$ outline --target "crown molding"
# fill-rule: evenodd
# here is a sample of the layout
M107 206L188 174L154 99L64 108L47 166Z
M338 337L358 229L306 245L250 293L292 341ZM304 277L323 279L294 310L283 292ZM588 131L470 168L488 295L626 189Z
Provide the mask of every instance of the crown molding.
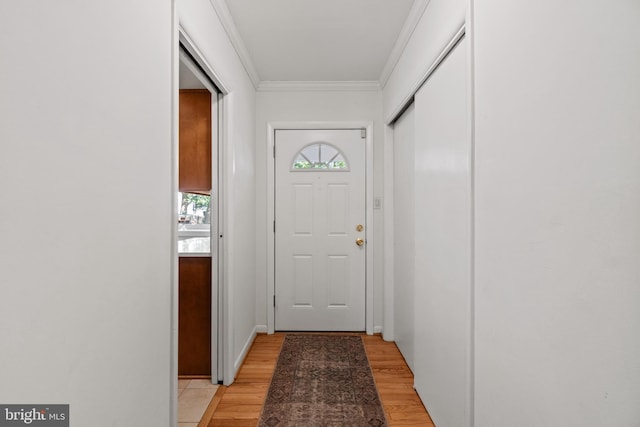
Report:
M379 81L382 88L386 86L387 82L400 59L406 47L431 0L415 0L394 45L380 76Z
M247 49L238 31L234 21L230 13L225 0L209 0L219 18L222 25L229 38L231 43L239 57L240 60L255 88L257 88L260 83L260 78Z
M380 91L381 87L378 81L261 81L257 88L257 92L290 92L313 91Z

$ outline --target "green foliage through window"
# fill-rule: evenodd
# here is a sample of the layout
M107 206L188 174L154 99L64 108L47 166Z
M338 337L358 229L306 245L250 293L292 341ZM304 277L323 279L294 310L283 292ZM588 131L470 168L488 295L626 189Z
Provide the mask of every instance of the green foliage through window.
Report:
M348 164L343 154L335 147L329 144L323 143L315 143L304 147L297 155L292 165L292 170L348 170Z
M210 207L211 197L208 195L204 195L193 193L179 193L179 209L178 213L179 217L179 222L183 224L210 224L210 220L211 206Z

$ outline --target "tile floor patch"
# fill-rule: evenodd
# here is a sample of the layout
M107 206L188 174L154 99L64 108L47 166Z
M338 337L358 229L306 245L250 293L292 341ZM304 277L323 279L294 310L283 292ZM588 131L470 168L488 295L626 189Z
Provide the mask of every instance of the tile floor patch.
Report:
M206 379L192 379L187 387L188 388L190 389L195 388L200 388L217 389L218 385L216 384L212 384L210 380Z
M186 388L179 397L178 408L178 421L181 423L197 423L201 420L202 416L206 410L214 395L216 390L212 388Z

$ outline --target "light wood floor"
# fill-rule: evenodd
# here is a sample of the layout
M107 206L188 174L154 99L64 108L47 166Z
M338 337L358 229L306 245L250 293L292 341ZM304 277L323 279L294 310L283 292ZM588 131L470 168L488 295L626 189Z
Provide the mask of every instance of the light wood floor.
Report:
M282 343L286 334L278 333L271 335L261 334L257 336L238 374L235 382L229 387L220 387L216 396L219 402L208 425L210 427L255 427L258 421ZM379 335L370 336L362 335L367 353L387 419L391 427L398 426L434 426L428 414L413 388L413 376L402 356L394 343L384 342ZM207 425L202 421L198 426Z

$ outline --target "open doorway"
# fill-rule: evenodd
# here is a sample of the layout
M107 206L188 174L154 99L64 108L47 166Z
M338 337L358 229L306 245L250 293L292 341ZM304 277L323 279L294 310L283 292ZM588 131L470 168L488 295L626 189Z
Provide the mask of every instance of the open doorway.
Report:
M178 145L178 190L176 210L177 214L178 280L178 322L177 327L178 379L210 380L214 385L222 381L219 307L220 250L219 245L220 212L218 152L219 148L218 99L220 92L190 52L181 43L179 52Z

